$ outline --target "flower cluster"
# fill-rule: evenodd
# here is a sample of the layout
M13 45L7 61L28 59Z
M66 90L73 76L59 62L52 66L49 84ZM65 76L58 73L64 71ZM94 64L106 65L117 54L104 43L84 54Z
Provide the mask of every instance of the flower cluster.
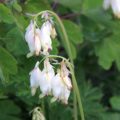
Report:
M118 18L120 18L120 0L104 0L103 7L105 10L109 9L111 7L115 16Z
M35 20L31 22L29 26L27 28L25 35L26 42L27 42L29 47L30 53L28 53L28 57L32 56L33 55L39 56L41 54L45 55L44 62L44 66L43 70L40 70L39 65L41 63L37 62L35 65L34 69L29 73L30 77L30 82L31 92L32 96L35 95L37 89L39 86L41 91L40 98L41 98L47 95L52 95L53 97L51 101L53 102L54 101L59 100L63 102L61 103L67 104L68 102L68 100L72 86L70 76L69 78L70 73L69 69L67 67L68 64L66 59L64 59L61 57L63 59L61 63L60 61L60 68L59 68L56 73L52 65L49 60L49 51L52 50L52 40L50 39L54 39L56 36L56 32L52 19L48 13L46 12L43 14L42 14L41 18L44 19L44 23L42 24L41 28L38 28L38 26ZM59 64L58 62L57 60L57 64ZM56 61L55 58L54 61Z
M33 55L35 54L37 56L41 54L39 53L45 54L43 55L48 55L50 50L52 50L52 40L50 40L55 38L57 34L56 33L56 29L55 31L54 25L52 19L48 13L44 13L42 16L42 18L44 21L43 26L42 24L41 28L39 28L35 20L33 21L32 19L29 25L26 30L25 37L25 39L28 44L30 52L27 56L28 56L28 57Z
M67 67L65 61L63 60L60 65L61 66L59 70L58 68L56 75L55 76L55 72L52 65L50 64L49 59L50 58L46 58L44 61L44 67L42 71L40 70L39 66L39 62L37 62L34 68L30 73L30 79L31 91L32 95L35 95L36 90L39 86L42 93L40 96L41 97L43 97L47 95L53 95L54 100L59 100L66 104L68 103L68 99L70 94L70 91L72 87L71 81L69 76L70 72Z

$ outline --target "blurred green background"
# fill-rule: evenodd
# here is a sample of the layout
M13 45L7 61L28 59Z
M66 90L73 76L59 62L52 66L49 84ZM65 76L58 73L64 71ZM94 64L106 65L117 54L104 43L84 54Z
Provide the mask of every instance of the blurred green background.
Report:
M36 61L41 59L41 57L33 57L27 60L26 55L29 50L27 45L24 39L25 30L28 25L30 21L30 17L27 16L26 13L37 13L43 10L52 10L57 13L63 22L67 32L72 51L73 58L75 63L75 72L78 84L81 94L85 116L86 120L120 120L120 20L116 19L112 13L111 10L105 11L102 9L103 0L0 0L0 120L31 120L31 114L28 113L36 106L41 106L44 99L45 107L45 114L46 120L73 120L73 94L72 92L69 100L69 104L66 106L60 103L56 102L52 104L50 102L50 98L48 97L41 100L38 98L39 90L37 92L36 96L32 97L30 92L29 79L29 73L33 68ZM63 46L64 42L61 42L61 38L58 32L57 39L53 41L54 48L50 54L58 54L67 57L66 53ZM56 27L57 31L59 32L59 27ZM80 115L78 115L79 119L80 120Z

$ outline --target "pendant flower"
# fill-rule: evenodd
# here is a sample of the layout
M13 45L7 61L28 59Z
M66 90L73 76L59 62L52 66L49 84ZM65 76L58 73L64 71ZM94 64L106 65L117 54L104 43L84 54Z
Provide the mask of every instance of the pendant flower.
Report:
M52 87L51 89L51 83L53 78L55 74L53 67L50 63L48 58L46 58L44 62L44 68L41 74L41 78L39 83L41 91L42 91L42 95L41 93L40 98L45 96L46 95L51 95L51 91Z
M41 75L41 70L39 68L39 62L37 62L33 70L29 73L30 77L30 82L31 92L32 96L34 96L36 92L36 90L39 86L39 83Z
M61 68L62 69L58 70L57 75L53 78L52 83L52 89L53 95L55 100L57 100L57 99L62 101L64 104L68 104L68 100L72 86L71 81L69 77L69 75L70 71L68 70L64 61L62 61L61 64Z
M41 41L43 52L44 55L48 55L50 50L52 50L52 41L50 36L51 32L51 25L49 21L48 21L44 23L43 24L41 28L40 37L41 35Z
M120 0L104 0L103 7L105 10L109 9L111 7L115 16L118 18L120 18Z
M45 21L42 26L41 28L41 32L40 37L41 35L41 41L43 52L44 55L48 55L50 50L52 50L52 42L51 38L54 39L55 39L55 38L57 34L55 28L53 24L52 18L50 16L46 11L45 13L43 13L41 18L45 20Z
M35 27L35 24L32 20L30 24L28 27L27 27L25 35L26 42L27 42L29 47L30 53L27 55L30 56L35 54L37 57L40 53L41 49L41 44L40 33L40 29L39 29Z

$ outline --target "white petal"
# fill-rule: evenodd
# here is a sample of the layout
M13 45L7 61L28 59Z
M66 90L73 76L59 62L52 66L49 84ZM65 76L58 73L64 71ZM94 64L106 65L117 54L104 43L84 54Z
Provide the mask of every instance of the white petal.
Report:
M70 72L66 66L65 62L63 60L61 63L61 68L60 72L61 72L62 79L64 83L68 88L69 89L73 88L72 87L71 81L69 77Z
M35 47L36 55L40 55L39 54L41 50L41 44L40 31L39 29L36 29L35 34L35 42L34 40L35 44Z
M33 21L32 21L28 27L27 27L25 35L25 39L28 44L30 52L32 53L36 53L34 54L39 55L41 49L41 45L40 38L41 40L40 35L40 30L35 28Z
M30 84L32 95L34 95L36 91L36 90L39 86L40 76L41 76L41 72L38 66L39 64L39 62L37 62L34 69L30 72Z
M31 19L29 26L26 28L26 32L30 31L34 29L34 23Z
M56 76L53 78L52 83L52 91L54 98L56 98L60 100L65 104L69 103L68 102L68 99L70 95L70 89L68 89L68 88L63 81L63 78L61 77L59 71Z
M63 78L63 80L65 84L69 90L72 88L71 79L67 76Z
M50 23L51 22L46 22L42 25L41 29L41 33L40 34L41 38L41 42L43 50L43 52L45 55L48 54L49 50L53 49L52 48L52 42L50 37L51 31L51 27L52 27Z
M50 22L48 21L47 21L44 23L43 24L41 28L41 30L42 32L47 34L50 35L51 33L52 26Z
M52 92L54 97L58 99L62 97L61 96L64 84L63 86L63 84L60 77L60 74L59 73L53 78L52 83Z
M61 68L62 76L64 77L65 76L69 76L70 72L67 67L64 61L62 61L61 64Z
M32 30L27 32L26 31L25 38L28 44L30 52L34 52L35 51L35 47L33 46L35 46L34 39L34 34Z
M64 87L63 92L63 97L61 99L64 104L68 104L68 99L70 95L70 90L67 89L67 87Z
M42 92L42 94L46 95L51 94L51 82L54 76L55 75L54 70L52 66L49 61L49 59L46 59L44 62L44 68L41 75L40 86L40 88Z

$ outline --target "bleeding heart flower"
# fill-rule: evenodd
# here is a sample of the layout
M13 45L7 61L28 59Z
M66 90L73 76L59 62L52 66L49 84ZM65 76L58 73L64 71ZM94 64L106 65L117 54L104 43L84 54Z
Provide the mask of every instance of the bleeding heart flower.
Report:
M39 68L39 62L37 62L33 70L29 73L30 75L30 82L31 92L32 96L34 96L36 92L36 90L39 86L39 82L41 77L41 70Z
M28 55L28 57L30 53L32 55L34 54L38 56L40 54L41 48L41 42L40 33L40 29L39 29L35 27L35 24L32 20L30 24L28 27L27 27L25 35L26 42L28 43L29 48L30 52Z
M42 95L41 93L40 97L44 97L46 95L50 95L51 93L51 83L53 78L55 74L53 67L50 63L48 58L46 58L44 62L44 68L41 74L41 78L39 84L40 84L40 88L42 92Z
M66 66L66 65L63 60L61 63L61 68L62 69L58 70L57 75L53 78L52 83L52 90L54 98L60 100L64 103L67 104L68 103L68 99L70 94L70 91L72 87L71 81L69 77L69 73L70 73Z

